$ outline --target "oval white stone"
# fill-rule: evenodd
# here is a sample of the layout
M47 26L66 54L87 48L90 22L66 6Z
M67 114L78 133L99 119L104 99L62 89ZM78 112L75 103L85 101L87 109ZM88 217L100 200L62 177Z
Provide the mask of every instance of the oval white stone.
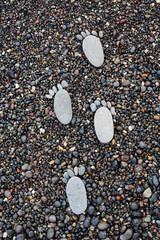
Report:
M86 37L83 41L82 47L85 55L91 64L96 67L100 67L103 64L104 60L104 54L103 50L102 45L99 38L92 35L90 35Z
M86 210L87 206L87 196L85 187L83 182L79 177L75 177L75 176L71 178L70 179L67 184L66 191L66 192L70 207L72 209L73 213L77 214L81 214L82 213Z
M98 109L95 114L94 121L95 130L98 140L102 143L107 143L111 141L113 137L114 133L113 121L112 116L108 108L104 107L102 107Z
M72 109L71 100L69 95L67 91L63 89L62 89L58 91L55 96L54 101L54 107L55 113L59 121L63 124L67 124L71 121L72 117Z

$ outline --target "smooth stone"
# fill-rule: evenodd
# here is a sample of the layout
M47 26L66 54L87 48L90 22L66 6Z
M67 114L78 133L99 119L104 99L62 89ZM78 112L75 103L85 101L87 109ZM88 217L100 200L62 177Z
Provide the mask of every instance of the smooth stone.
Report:
M94 101L94 102L96 106L100 106L100 102L97 100Z
M97 32L94 30L91 32L94 36L98 36Z
M77 175L78 175L78 167L76 167L78 166L74 167L74 174Z
M98 225L98 229L103 230L107 229L108 225L106 222L100 222Z
M119 82L117 81L115 82L114 83L114 87L119 87Z
M96 67L100 67L103 64L104 60L104 54L101 42L100 43L100 39L92 35L90 35L86 37L83 41L82 47L85 55L91 64Z
M107 106L110 110L111 108L111 104L108 100L107 105Z
M87 35L85 32L81 32L82 37L85 38Z
M134 202L133 201L130 205L130 209L136 211L134 210L138 210L138 204Z
M49 92L50 95L53 96L54 96L55 92L54 91L50 89Z
M29 178L31 178L33 174L32 173L31 171L27 171L26 173L25 171L25 176Z
M63 88L67 88L68 87L68 83L64 80L62 80L61 84Z
M22 136L21 137L22 142L26 142L27 137L24 135Z
M83 166L82 165L79 169L79 174L80 176L84 175L85 171L85 167Z
M96 107L95 103L91 103L90 106L92 112L95 112L96 111Z
M144 147L145 149L146 145L144 142L140 141L139 146L139 147L143 149Z
M81 35L77 35L76 38L81 41L83 38Z
M131 229L127 229L125 233L120 236L120 240L127 240L131 239L131 238L133 234L133 233Z
M68 179L69 177L68 173L66 171L63 175L64 178Z
M57 89L54 85L52 88L52 90L56 93L57 93Z
M56 94L54 100L54 108L56 116L58 119L62 124L66 124L70 123L70 122L72 118L72 109L71 100L69 95L67 91L63 89L61 90L59 90Z
M105 239L107 235L107 232L105 231L99 231L98 233L98 237L101 239Z
M67 172L70 177L73 177L74 175L73 171L69 169L68 168Z
M49 228L47 232L47 239L49 239L53 238L54 234L54 229L53 228Z
M114 129L112 116L110 111L105 107L102 107L98 109L95 114L94 121L95 130L98 140L102 143L107 143L111 141L113 137L114 133Z
M102 100L101 103L104 107L107 107L107 102L104 100Z
M13 71L9 70L7 73L8 76L12 79L14 79L14 75L15 76Z
M141 92L145 92L146 91L146 87L142 85L141 88Z
M154 175L153 178L153 183L157 188L159 185L159 181L156 175Z
M56 222L56 216L54 215L50 215L49 218L49 222Z
M150 188L147 188L143 193L143 197L148 198L150 198L152 196L152 192Z
M82 180L78 177L74 176L68 181L66 189L66 192L70 207L72 209L73 213L77 214L81 214L82 213L86 210L87 206L87 196L84 184Z
M91 33L87 30L85 30L85 31L88 37L90 34Z
M49 94L47 94L44 96L48 99L52 99L54 97Z
M116 107L111 107L111 113L112 115L116 115L115 108Z
M61 84L57 84L57 86L58 90L62 90L63 89Z
M101 31L99 31L99 37L102 38L103 38L103 32Z

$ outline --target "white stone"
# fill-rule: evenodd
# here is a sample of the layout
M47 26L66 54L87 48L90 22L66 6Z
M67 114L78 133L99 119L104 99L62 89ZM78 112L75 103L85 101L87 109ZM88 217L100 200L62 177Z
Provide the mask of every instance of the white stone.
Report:
M67 88L68 86L68 84L64 79L61 83L61 84L63 88Z
M54 108L56 116L58 119L62 124L66 124L70 123L70 122L72 118L72 109L71 100L69 95L67 91L63 89L61 90L59 90L56 94L54 100Z
M52 99L53 98L50 94L46 94L45 97L48 99Z
M87 196L85 187L83 181L78 177L73 176L70 180L69 180L67 184L66 191L67 196L70 207L72 209L73 213L77 214L81 214L86 210L87 206Z
M96 111L96 107L95 103L91 103L90 106L90 107L93 113L94 112Z
M103 50L102 45L99 38L92 35L87 36L83 41L82 46L82 47L85 55L91 64L96 67L100 67L103 64L104 60L104 54Z
M57 93L57 89L54 85L52 88L52 90L56 93Z
M113 137L114 133L113 121L111 113L106 107L102 107L98 109L95 114L94 121L95 130L97 137L101 143L107 143L111 141Z
M53 96L54 96L55 92L54 91L50 89L49 92L50 95Z
M57 86L58 90L59 90L63 89L61 84L57 84Z
M149 198L153 195L152 194L151 188L147 188L143 193L143 197L148 198Z

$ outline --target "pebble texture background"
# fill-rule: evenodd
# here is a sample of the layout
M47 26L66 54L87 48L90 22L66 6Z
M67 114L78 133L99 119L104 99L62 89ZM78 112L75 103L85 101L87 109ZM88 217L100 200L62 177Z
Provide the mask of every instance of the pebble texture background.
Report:
M160 185L158 129L159 119L159 91L160 69L158 63L158 57L160 53L159 42L160 5L157 0L128 1L124 0L110 1L66 0L22 1L2 1L0 19L0 74L1 78L0 89L0 239L69 239L116 239L160 239L159 229L160 225ZM80 165L85 166L85 173L81 178L85 184L88 201L88 206L84 214L74 215L70 209L65 191L66 185L62 180L65 171ZM116 112L114 119L114 139L107 145L100 144L95 134L94 127L94 115L89 106L96 100L110 102ZM73 119L69 125L62 126L56 117L54 111L53 101L44 97L53 86L57 86L63 79L69 83L68 91L72 100ZM86 29L99 31L103 31L102 45L104 50L105 59L102 67L96 68L91 65L83 54L82 43L75 37Z

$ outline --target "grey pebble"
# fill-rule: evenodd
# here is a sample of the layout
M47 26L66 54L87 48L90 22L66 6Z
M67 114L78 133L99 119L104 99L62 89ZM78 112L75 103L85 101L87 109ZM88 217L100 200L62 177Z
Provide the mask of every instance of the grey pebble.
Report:
M50 215L49 218L49 222L56 222L56 216L54 215Z
M85 171L85 167L83 166L82 165L79 169L79 174L80 176L84 175Z
M94 101L94 102L96 106L100 106L100 102L97 100Z
M98 225L98 229L100 230L104 230L107 229L108 225L106 222L100 222Z
M138 210L138 204L136 202L132 202L130 205L130 209L133 210Z
M64 80L62 80L61 84L63 88L67 88L68 87L68 83Z
M107 107L107 102L104 100L102 100L101 103L104 107Z
M83 38L81 35L77 35L76 38L81 41Z
M91 35L98 36L97 32L95 30L94 29L91 33L93 34Z
M111 113L112 115L116 115L115 108L116 107L111 107Z
M59 90L63 89L62 88L61 84L57 84L58 91Z
M91 217L86 217L85 221L84 219L84 225L83 223L84 228L88 228L90 225Z
M24 135L22 136L21 137L22 142L26 142L27 137Z
M153 183L157 188L159 185L159 181L156 175L154 175L153 178Z
M142 85L141 88L141 92L145 92L146 91L146 87Z
M111 104L108 100L107 105L107 106L110 110L111 108Z
M139 147L143 149L144 147L145 149L146 145L144 142L140 141L139 143Z
M47 94L44 96L48 99L52 99L54 97L49 94Z
M119 87L119 82L117 81L116 82L115 81L113 85L115 86L113 87Z
M53 177L52 180L53 185L54 184L58 182L59 178L57 177Z
M68 168L67 172L70 177L73 177L74 175L73 171L69 169Z
M27 170L27 169L29 165L30 164L26 163L22 166L22 169L23 171Z
M95 103L91 103L90 106L92 112L95 112L96 111L96 107Z
M23 231L23 226L21 225L17 225L15 229L16 233L22 233Z
M50 95L53 96L54 96L55 92L54 91L50 89L49 92Z
M130 240L133 234L133 233L132 229L127 229L125 233L120 236L120 240Z
M68 179L69 177L68 173L66 171L63 175L64 178Z
M53 93L57 93L57 89L54 85L52 88L52 90L55 92Z
M49 239L53 238L54 234L54 229L53 228L49 228L47 232L47 239Z
M99 37L102 38L103 38L103 32L101 31L99 31Z
M87 35L86 33L82 31L81 34L84 39Z
M130 51L132 53L134 53L135 49L136 49L135 46L133 46Z
M74 167L74 173L77 177L78 173L78 167L76 167L78 166Z
M105 231L99 231L98 233L98 237L101 239L105 239L107 235L107 232Z
M16 240L24 240L24 234L18 234L16 238Z

